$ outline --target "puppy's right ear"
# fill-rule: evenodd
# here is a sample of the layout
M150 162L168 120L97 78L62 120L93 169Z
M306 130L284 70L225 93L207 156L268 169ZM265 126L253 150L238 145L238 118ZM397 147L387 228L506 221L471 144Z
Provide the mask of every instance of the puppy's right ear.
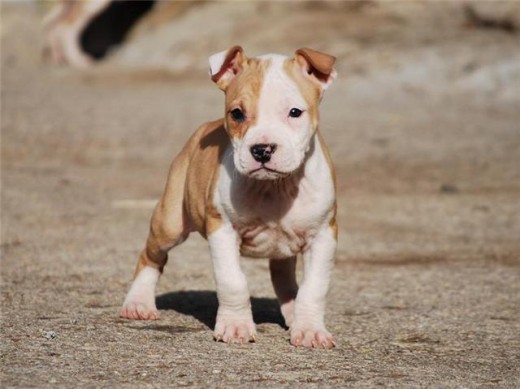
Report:
M246 58L244 56L242 47L238 46L235 46L228 50L220 52L211 56L209 59L210 71L211 78L221 90L225 90L232 80L241 69Z

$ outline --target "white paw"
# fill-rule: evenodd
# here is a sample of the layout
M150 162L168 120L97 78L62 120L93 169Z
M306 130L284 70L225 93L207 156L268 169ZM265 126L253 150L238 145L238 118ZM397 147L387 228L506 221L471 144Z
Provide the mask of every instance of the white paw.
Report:
M335 347L336 343L332 335L324 327L308 326L303 325L303 327L297 324L290 327L290 340L291 344L297 347L302 346L312 348L320 348L329 349Z
M256 327L250 315L236 315L230 314L226 315L218 314L214 332L214 337L216 341L222 341L226 343L239 343L241 344L256 341Z
M139 273L132 285L123 304L120 316L124 318L136 320L156 320L160 317L155 304L155 286L160 274L158 270L150 267L144 267Z
M120 317L135 320L155 320L159 319L159 313L154 303L153 304L141 302L125 302L121 310Z

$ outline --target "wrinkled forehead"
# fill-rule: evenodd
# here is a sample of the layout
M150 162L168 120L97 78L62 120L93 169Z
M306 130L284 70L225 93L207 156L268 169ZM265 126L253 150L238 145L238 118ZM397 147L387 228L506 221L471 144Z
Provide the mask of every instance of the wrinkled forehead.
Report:
M295 64L293 60L281 55L269 55L260 58L265 61L269 61L269 66L264 77L262 95L270 105L276 106L280 106L287 103L298 106L300 108L306 108L307 103L302 95L301 87L298 84L298 80L294 78L294 70Z
M316 103L319 98L319 89L303 77L302 71L293 59L285 56L274 54L269 54L258 57L248 59L243 69L231 84L226 92L226 102L230 105L244 103L244 101L251 103L256 107L258 100L262 97L263 100L268 99L272 105L281 104L290 99L291 104L299 105L304 108Z

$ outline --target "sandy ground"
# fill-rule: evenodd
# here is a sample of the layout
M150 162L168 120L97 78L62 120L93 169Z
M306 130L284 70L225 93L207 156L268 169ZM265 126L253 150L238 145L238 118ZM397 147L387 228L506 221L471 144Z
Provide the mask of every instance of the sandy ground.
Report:
M118 319L119 308L129 286L136 259L146 237L152 202L160 195L170 160L199 123L221 116L222 97L203 71L187 66L183 72L145 69L139 61L133 69L121 69L128 57L121 51L106 65L87 73L39 64L39 7L2 3L2 188L1 381L3 387L383 387L520 387L520 135L518 35L464 29L451 8L436 6L430 20L422 14L421 23L403 23L401 4L395 8L399 18L368 14L365 19L384 24L373 38L350 27L342 31L351 41L321 39L340 52L340 77L327 95L322 106L322 129L337 165L340 237L334 279L329 298L327 323L340 345L329 352L291 348L274 296L265 261L244 259L259 336L256 344L230 346L213 341L211 331L217 306L206 242L195 235L173 252L157 293L162 318L156 322L137 322ZM203 43L190 61L228 46L227 37L218 48ZM260 35L244 35L245 46L261 47ZM322 25L339 10L313 12ZM196 14L188 13L180 22L196 31ZM226 5L221 18L230 21L237 9ZM447 21L438 33L433 27L443 11ZM276 47L300 47L288 37ZM271 49L272 36L267 33L264 44Z

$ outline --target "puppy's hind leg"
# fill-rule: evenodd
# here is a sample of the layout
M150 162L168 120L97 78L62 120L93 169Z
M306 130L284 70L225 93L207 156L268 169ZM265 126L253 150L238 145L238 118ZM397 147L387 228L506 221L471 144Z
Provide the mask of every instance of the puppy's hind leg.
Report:
M154 320L160 318L155 303L155 287L166 263L168 258L168 251L181 243L188 237L190 230L184 210L183 204L184 180L184 167L182 163L177 164L174 162L171 169L165 193L156 207L152 217L150 230L145 249L140 254L134 276L134 281L125 299L120 315L124 318L146 320Z
M281 311L284 318L286 326L290 327L294 318L294 304L298 289L295 272L296 266L296 257L292 257L285 259L270 259L269 265L272 283L280 304Z

